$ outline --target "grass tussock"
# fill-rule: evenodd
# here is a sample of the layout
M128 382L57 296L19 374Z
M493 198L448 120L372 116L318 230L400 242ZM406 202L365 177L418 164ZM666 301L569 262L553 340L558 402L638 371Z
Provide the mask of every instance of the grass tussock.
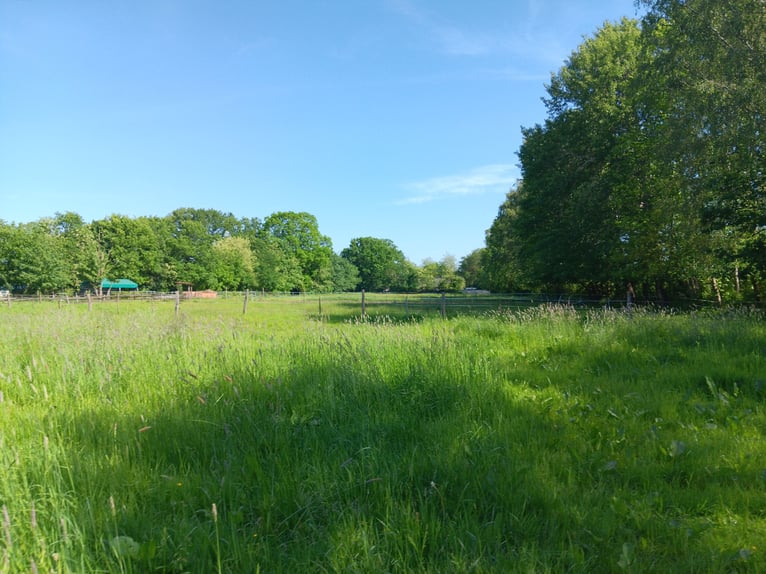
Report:
M176 318L171 304L50 308L35 304L0 310L0 566L0 572L646 572L760 572L766 570L766 447L764 442L766 383L766 324L757 313L674 315L659 313L584 312L557 306L450 319L379 317L332 322L320 320L303 304L259 303L242 316L239 303L191 302Z

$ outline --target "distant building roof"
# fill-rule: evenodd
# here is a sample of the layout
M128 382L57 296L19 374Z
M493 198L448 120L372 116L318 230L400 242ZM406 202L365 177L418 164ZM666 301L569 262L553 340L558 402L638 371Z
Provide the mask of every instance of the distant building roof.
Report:
M102 289L138 289L138 284L130 280L126 279L120 279L113 281L107 279L103 279L101 283Z

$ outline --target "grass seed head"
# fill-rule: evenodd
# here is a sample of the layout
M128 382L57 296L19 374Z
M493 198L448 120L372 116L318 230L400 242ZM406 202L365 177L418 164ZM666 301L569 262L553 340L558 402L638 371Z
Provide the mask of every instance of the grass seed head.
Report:
M68 537L68 532L65 519L62 517L60 520L61 531L62 535L62 539L65 544L68 543L69 538Z

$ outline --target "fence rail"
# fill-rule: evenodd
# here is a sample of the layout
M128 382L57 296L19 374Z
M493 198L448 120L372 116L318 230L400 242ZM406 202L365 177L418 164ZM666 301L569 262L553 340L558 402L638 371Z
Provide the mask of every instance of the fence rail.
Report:
M189 292L111 291L98 296L93 294L77 295L56 294L52 295L24 295L6 294L0 297L0 307L7 305L38 303L52 303L60 306L72 304L108 304L123 301L175 301L177 313L180 303L200 299L244 299L243 313L247 311L247 300L257 304L259 300L278 300L284 304L298 303L315 305L319 315L341 314L372 315L394 314L399 315L421 315L438 313L444 317L462 314L478 314L500 310L517 310L547 304L565 305L579 309L619 309L629 307L628 299L592 298L577 295L526 293L498 294L480 293L440 294L365 293L361 292L332 294L249 291L243 292L215 291ZM636 300L637 305L646 306L695 308L720 306L717 301L697 299L678 302L674 304L653 300ZM764 309L764 303L752 305Z

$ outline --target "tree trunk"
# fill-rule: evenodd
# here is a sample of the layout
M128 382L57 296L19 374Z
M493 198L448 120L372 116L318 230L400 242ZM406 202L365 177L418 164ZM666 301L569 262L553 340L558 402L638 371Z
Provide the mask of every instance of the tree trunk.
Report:
M719 286L716 278L712 276L711 280L712 286L714 290L719 307L722 306L722 298Z

